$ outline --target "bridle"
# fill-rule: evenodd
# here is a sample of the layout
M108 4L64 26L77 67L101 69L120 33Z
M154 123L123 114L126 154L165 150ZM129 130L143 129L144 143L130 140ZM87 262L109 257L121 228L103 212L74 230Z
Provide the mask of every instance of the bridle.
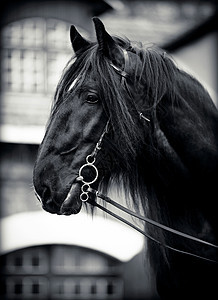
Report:
M184 251L170 246L156 239L136 226L130 222L101 205L96 201L97 198L101 199L105 202L132 216L137 218L145 222L163 230L171 233L183 238L196 242L200 243L202 245L206 245L216 249L218 249L218 245L211 243L193 236L174 229L132 211L116 202L109 197L92 188L91 185L97 181L99 175L97 167L95 165L96 157L98 153L101 149L104 136L108 133L110 120L108 120L104 129L94 149L91 154L86 157L86 162L79 170L79 175L75 180L82 183L81 188L80 200L83 202L86 202L96 207L119 220L124 223L128 225L139 232L152 241L163 247L171 250L175 252L187 255L210 262L218 263L218 261L204 257L204 256L197 255L191 252ZM127 67L129 64L129 58L127 50L121 48L123 52L124 58L124 70L122 70L110 62L111 67L121 76L121 84L126 88L128 93L130 93L126 81L128 74L126 71ZM93 178L86 179L84 169L90 169L94 173ZM138 112L139 118L149 122L151 121L148 118L144 116L142 112ZM94 195L95 200L89 198L89 193Z
M97 181L98 177L98 170L96 166L94 164L98 153L101 149L102 142L103 138L108 131L109 127L109 120L108 120L106 125L92 153L86 157L86 164L82 165L80 169L79 170L79 175L76 179L77 182L81 182L80 181L84 184L81 186L81 190L80 199L82 202L87 202L89 199L89 194L88 194L91 190L91 189L90 185ZM85 180L83 174L82 176L82 172L84 172L84 169L89 169L91 168L95 173L94 178L92 179Z

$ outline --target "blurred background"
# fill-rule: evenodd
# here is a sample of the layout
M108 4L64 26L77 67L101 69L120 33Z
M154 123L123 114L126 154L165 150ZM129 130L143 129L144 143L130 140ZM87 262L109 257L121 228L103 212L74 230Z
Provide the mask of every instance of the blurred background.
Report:
M217 49L217 1L204 1L196 0L188 1L104 0L83 1L79 0L46 0L8 0L1 1L0 14L0 149L1 154L0 175L0 226L1 234L0 253L1 299L152 299L156 297L155 287L148 262L145 256L146 244L142 236L116 221L97 213L93 219L84 211L78 215L68 217L51 215L43 211L34 196L32 182L32 171L38 148L43 136L56 84L66 63L73 54L69 38L69 29L71 24L75 25L83 36L89 39L95 39L94 29L91 18L96 15L101 18L110 34L126 36L131 40L147 43L154 43L168 51L181 68L196 76L204 84L217 106ZM123 197L112 190L113 197L123 201Z

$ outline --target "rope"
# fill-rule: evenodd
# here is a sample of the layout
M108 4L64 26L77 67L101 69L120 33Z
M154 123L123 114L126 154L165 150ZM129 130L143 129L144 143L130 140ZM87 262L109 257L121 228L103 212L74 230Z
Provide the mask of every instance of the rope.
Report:
M185 238L191 240L213 247L217 249L218 249L218 246L216 245L203 240L192 236L164 225L150 219L134 212L119 204L114 201L109 197L91 188L89 188L89 192L90 192L96 195L97 197L114 206L122 211L148 223L153 225L164 230ZM87 202L112 216L113 217L117 219L136 230L142 234L147 238L161 246L162 246L175 252L187 255L213 263L218 263L218 261L201 256L196 254L178 249L161 242L145 232L130 222L97 203L96 201L89 201Z

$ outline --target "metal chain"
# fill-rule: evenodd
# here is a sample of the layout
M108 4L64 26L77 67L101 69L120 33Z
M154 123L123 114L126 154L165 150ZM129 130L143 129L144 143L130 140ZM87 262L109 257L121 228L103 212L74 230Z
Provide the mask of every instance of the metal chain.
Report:
M109 127L109 120L108 120L106 125L92 153L87 156L86 158L86 162L84 165L83 164L79 170L79 176L77 177L77 181L81 181L83 184L81 187L80 201L85 202L89 200L89 194L88 194L90 187L90 185L97 181L98 177L98 170L96 166L94 164L96 160L96 157L98 153L101 149L102 141L106 133L108 133ZM87 170L88 168L95 172L95 174L93 178L88 180L84 178L83 173L85 168Z

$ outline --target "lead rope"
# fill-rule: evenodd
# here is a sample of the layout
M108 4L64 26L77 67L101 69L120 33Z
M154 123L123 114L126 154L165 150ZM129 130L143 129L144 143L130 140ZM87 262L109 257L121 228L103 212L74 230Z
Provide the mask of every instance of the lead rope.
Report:
M144 216L137 214L136 213L117 203L110 198L111 197L106 196L98 191L91 188L89 188L88 191L93 194L97 197L114 206L120 210L126 213L155 226L164 230L172 233L187 239L195 241L205 245L213 247L217 249L218 249L218 246L216 245L195 237L179 231L154 221ZM196 254L178 249L161 242L145 232L130 222L120 216L109 210L95 201L91 201L87 203L89 203L94 206L109 214L110 215L136 230L152 241L162 246L175 252L191 256L200 259L217 264L218 262L218 261L201 256Z
M100 209L105 212L129 226L136 230L142 234L147 238L160 245L175 252L187 255L204 260L209 262L218 263L217 261L189 252L178 249L161 242L143 231L139 228L130 222L109 210L98 203L94 200L89 201L89 193L95 194L95 196L112 205L124 212L150 224L166 231L177 235L184 238L218 249L218 246L193 236L187 234L169 227L165 225L159 223L146 217L136 213L119 204L114 201L109 197L90 187L98 178L98 168L94 165L96 158L97 153L101 150L101 146L103 138L108 131L109 121L108 121L104 130L95 148L92 153L86 157L86 163L79 169L79 175L76 180L82 182L80 200L83 202L87 202L92 205ZM94 179L85 180L83 173L85 168L92 168L95 172Z

